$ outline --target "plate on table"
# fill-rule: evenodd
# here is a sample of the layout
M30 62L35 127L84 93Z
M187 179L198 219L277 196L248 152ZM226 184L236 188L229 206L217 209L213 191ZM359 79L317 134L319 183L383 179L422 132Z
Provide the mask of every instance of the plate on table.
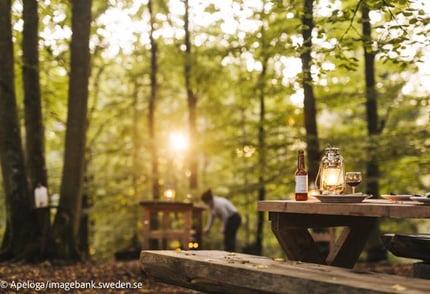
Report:
M358 203L370 197L371 197L371 195L363 194L343 194L339 195L314 195L314 197L321 201L323 203Z
M384 194L386 195L381 195L382 198L392 201L396 202L401 201L409 201L411 200L410 198L414 195L406 194L394 195L388 194Z
M411 199L411 200L420 202L427 205L430 205L430 198L426 197L418 196L413 196L409 198Z

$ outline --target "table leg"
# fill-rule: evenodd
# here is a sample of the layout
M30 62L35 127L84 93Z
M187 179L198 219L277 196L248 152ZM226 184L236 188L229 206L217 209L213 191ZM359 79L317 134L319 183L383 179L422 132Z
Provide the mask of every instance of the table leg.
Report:
M286 254L289 260L303 261L316 263L321 264L325 263L324 259L312 237L306 228L289 228L286 223L286 219L279 214L272 214L271 217L272 230L276 237L279 243Z
M202 234L203 228L203 222L202 217L203 209L195 208L193 208L192 217L192 218L195 223L195 236L194 234L195 240L193 241L197 242L198 246L201 247L203 246L202 242L203 238L202 239L203 232Z
M150 238L149 237L151 229L150 226L150 212L148 209L144 209L143 218L143 246L142 244L143 249L150 249L150 241L149 243Z
M192 209L191 209L187 211L184 211L183 215L184 219L184 230L182 244L183 249L185 250L189 249L189 243L191 239L192 215Z
M352 268L359 257L364 247L373 227L377 223L377 218L369 217L336 216L330 215L321 215L299 214L276 213L272 212L270 215L272 230L285 253L290 260L294 260L322 264L327 264L341 267ZM320 252L308 229L313 228L324 227L322 226L333 227L338 226L345 227L341 234L335 243L327 258Z
M355 222L344 228L341 234L335 244L334 249L330 253L326 261L327 264L341 267L350 268L354 267L355 264L364 248L372 229L378 220L375 218L366 217L368 218L357 218Z
M165 250L166 249L168 248L168 241L169 241L167 237L168 233L170 230L169 225L170 227L171 222L170 221L170 213L172 212L167 210L162 212L162 218L161 231L162 235L161 244L162 242L161 248Z

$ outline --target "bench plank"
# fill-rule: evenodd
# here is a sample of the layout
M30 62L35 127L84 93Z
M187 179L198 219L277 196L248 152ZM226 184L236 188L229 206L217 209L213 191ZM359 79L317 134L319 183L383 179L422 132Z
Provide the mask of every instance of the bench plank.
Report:
M430 262L430 234L383 234L382 239L384 246L391 252L397 256L409 258L420 259L424 261Z
M142 268L148 275L162 281L184 287L212 293L232 293L236 294L247 293L372 293L427 293L430 288L430 281L391 275L363 272L359 272L349 269L317 264L280 260L274 260L270 258L245 254L213 250L182 251L162 250L142 250L140 258Z

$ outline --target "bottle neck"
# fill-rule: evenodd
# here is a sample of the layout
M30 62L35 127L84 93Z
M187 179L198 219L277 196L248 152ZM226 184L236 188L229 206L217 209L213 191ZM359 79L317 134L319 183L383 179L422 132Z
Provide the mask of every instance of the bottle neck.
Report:
M304 156L304 152L303 151L299 151L298 156L297 169L302 170L306 169L305 168Z

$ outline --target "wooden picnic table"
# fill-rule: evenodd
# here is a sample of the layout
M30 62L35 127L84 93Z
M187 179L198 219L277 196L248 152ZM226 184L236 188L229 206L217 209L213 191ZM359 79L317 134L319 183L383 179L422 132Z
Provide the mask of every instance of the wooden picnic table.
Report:
M272 230L289 260L301 261L349 268L353 268L361 253L373 228L377 222L378 218L430 218L430 206L411 201L397 202L392 202L388 200L374 199L368 199L358 203L323 203L314 199L306 201L284 200L267 200L258 202L258 210L269 213ZM327 257L322 254L312 237L308 229L324 227L344 227Z
M177 201L141 201L140 204L143 208L143 240L142 249L150 249L150 239L161 240L163 250L167 248L167 240L179 240L181 244L181 249L189 249L189 242L197 243L200 247L202 243L202 226L203 228L202 214L205 208L200 205L196 204ZM174 222L178 225L173 226Z

